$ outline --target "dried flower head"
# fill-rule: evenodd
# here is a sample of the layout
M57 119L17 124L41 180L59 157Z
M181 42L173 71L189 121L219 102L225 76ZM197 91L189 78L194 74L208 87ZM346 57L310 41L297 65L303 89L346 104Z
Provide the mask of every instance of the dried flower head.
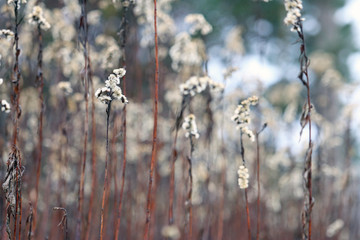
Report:
M338 219L336 220L327 227L326 234L327 237L331 238L337 234L344 226L344 221L342 219Z
M14 35L14 33L10 30L6 29L2 29L1 31L0 29L0 39L3 38L9 40L9 41L13 39Z
M238 184L241 189L245 189L248 188L249 179L249 175L248 170L244 165L242 165L239 167L238 174L239 178L238 179Z
M303 8L302 4L302 0L285 0L284 4L287 12L287 16L285 17L284 22L287 25L292 25L291 31L296 31L300 30L299 27L300 27L299 24L300 23L306 19L302 18L301 17L301 11Z
M3 79L1 77L0 79L0 85L4 84L3 83Z
M185 22L191 24L190 33L191 34L193 35L199 32L201 35L205 35L209 34L213 30L212 26L208 23L202 14L190 14L185 17Z
M105 87L100 88L96 90L95 95L100 101L106 104L108 104L113 100L121 100L123 104L124 103L127 104L128 102L126 96L122 94L122 89L117 85L120 84L120 79L126 74L126 70L122 68L118 69L113 70L114 74L110 74L108 78L105 82Z
M164 238L175 239L179 239L181 235L179 230L177 226L173 225L167 225L162 228L161 233Z
M197 38L192 38L187 32L181 32L175 37L175 41L173 45L169 50L169 54L172 60L172 68L177 71L186 66L194 68L195 67L201 68L201 66L206 59L207 58L206 53L205 44L201 39Z
M185 135L188 139L190 136L194 136L195 138L199 138L199 135L197 127L195 120L195 116L193 114L189 114L184 120L183 125L182 123L182 128L187 131L185 134Z
M243 34L243 28L240 26L235 26L230 30L225 39L225 42L226 48L229 52L231 54L235 53L236 54L243 55L245 52L244 41L242 36Z
M208 86L210 90L211 90L215 92L220 92L224 90L224 86L222 83L218 83L214 81L209 77L207 76L201 77L193 76L184 83L180 85L180 90L182 95L189 95L194 96L198 93L200 93L204 91Z
M67 81L62 81L60 82L59 82L57 86L58 86L59 89L65 93L65 95L70 95L73 91L72 86L71 88L71 83Z
M229 67L226 69L225 70L223 74L223 76L225 80L229 78L233 75L233 73L239 70L239 68L237 67L231 67L233 66Z
M1 100L1 111L6 112L4 113L9 113L11 108L10 109L10 104L5 100Z
M36 5L33 9L32 13L28 15L30 25L31 24L37 25L39 26L43 29L46 30L50 28L50 25L44 17L43 15L43 11L41 7L37 6Z
M250 113L250 107L251 105L255 105L258 103L258 99L259 100L257 96L253 96L243 100L240 104L236 109L234 114L231 119L232 119L232 121L236 122L237 126L236 128L241 130L242 133L245 134L253 141L255 140L255 137L253 133L248 127L247 125L251 122Z

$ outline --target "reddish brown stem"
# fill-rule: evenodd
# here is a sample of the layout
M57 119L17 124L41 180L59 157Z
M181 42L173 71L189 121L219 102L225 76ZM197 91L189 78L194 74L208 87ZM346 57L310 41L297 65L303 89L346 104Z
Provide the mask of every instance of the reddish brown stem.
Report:
M245 193L245 199L246 207L247 223L248 235L248 239L251 240L251 232L250 219L249 208L247 192L247 188L246 187L244 191ZM245 151L243 141L243 134L241 131L240 135L240 139L241 155L243 163L244 167L245 165Z
M153 173L156 162L157 139L157 127L158 105L158 98L159 72L158 49L157 23L157 13L156 0L154 0L154 27L155 31L154 35L155 41L155 88L154 111L154 124L153 129L152 150L150 168L149 181L147 198L146 219L145 227L144 240L147 240L149 236L150 223L151 215L152 215L151 202L152 185L153 179Z
M250 219L249 206L248 202L247 189L245 189L245 196L246 208L247 224L248 235L248 239L251 240L251 234Z
M104 239L103 238L104 228L104 212L106 196L108 184L108 171L109 151L109 120L111 108L111 100L108 104L107 111L106 109L107 116L107 120L106 139L106 154L105 167L104 184L102 198L101 217L100 236L100 240Z
M32 235L33 223L33 208L31 202L30 204L30 208L29 212L30 212L28 217L26 221L28 224L29 222L29 228L27 238L29 240L31 240Z
M121 215L122 203L124 188L125 184L126 162L126 116L126 104L123 109L123 161L121 182L119 198L118 213L116 226L115 235L115 239L118 239L120 225L121 219ZM124 94L126 94L125 87L126 87L125 82L125 77L123 80L123 90Z
M21 234L22 218L22 203L21 198L22 198L21 196L22 194L20 189L18 196L19 194L19 226L18 239L21 239ZM19 183L20 186L19 186L21 190L21 183Z
M88 59L89 59L88 54L88 43L87 34L88 30L87 19L86 4L86 0L81 0L81 11L82 13L80 19L80 27L83 31L83 38L82 40L84 60L84 78L85 90L84 94L85 102L84 130L83 151L81 166L81 172L79 188L79 196L77 224L76 239L81 239L82 231L82 213L84 198L84 187L85 175L87 152L88 133L89 123L89 115L88 117L89 109L88 99L89 87L89 71L88 66L89 68Z
M126 105L124 105L123 110L123 162L121 178L121 183L119 196L118 213L115 230L115 240L119 239L118 238L121 220L121 215L122 205L123 195L125 183L125 178L127 159L127 150L126 152L127 144L126 146L127 140L127 130L126 113L127 113L126 109ZM122 60L123 62L122 67L126 69L126 59L125 44L126 46L127 21L126 16L128 8L124 6L124 11L122 21L122 39L121 48L123 51L123 55ZM126 77L124 76L122 80L123 84L122 89L125 96L126 94Z
M91 188L92 190L90 194L89 209L89 211L87 221L87 225L86 230L85 239L89 239L90 230L91 228L90 227L92 222L93 206L97 179L96 172L96 149L96 130L95 109L95 90L93 85L91 68L90 51L88 54L88 60L89 80L91 87L91 120L92 124L91 151L91 159L92 167L91 165L92 177L92 183Z

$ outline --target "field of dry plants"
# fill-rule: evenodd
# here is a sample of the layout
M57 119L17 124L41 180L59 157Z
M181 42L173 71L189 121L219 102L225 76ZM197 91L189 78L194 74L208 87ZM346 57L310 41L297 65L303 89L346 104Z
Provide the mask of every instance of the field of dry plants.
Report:
M192 239L196 240L247 239L296 239L317 240L328 239L351 240L360 239L359 142L360 21L351 10L360 7L359 0L308 1L296 0L61 0L0 0L0 172L0 239L129 239Z

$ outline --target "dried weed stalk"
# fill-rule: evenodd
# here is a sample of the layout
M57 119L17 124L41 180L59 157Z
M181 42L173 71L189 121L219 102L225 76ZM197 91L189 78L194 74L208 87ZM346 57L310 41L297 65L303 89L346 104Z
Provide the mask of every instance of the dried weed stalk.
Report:
M308 125L309 127L308 149L305 157L305 161L303 174L304 182L304 200L303 209L301 214L302 224L302 239L307 239L311 240L312 223L311 214L314 202L312 195L312 155L313 145L311 135L311 113L312 107L310 95L310 82L308 72L309 61L306 52L305 38L303 30L303 25L302 23L305 19L301 17L301 10L303 9L302 0L285 0L285 7L287 11L287 15L284 20L285 24L293 26L290 31L297 32L299 38L300 46L300 72L298 76L299 79L303 84L306 88L307 92L307 98L306 102L303 107L303 110L300 122L301 126L300 137L305 126Z
M38 91L40 112L38 118L39 123L38 128L37 156L36 167L36 177L35 192L36 192L34 204L34 210L33 219L34 217L33 228L36 232L37 214L37 207L39 192L39 184L41 169L42 152L43 138L43 127L44 105L43 91L44 83L42 66L43 62L43 37L42 33L43 25L46 20L43 20L42 13L42 9L38 7L35 7L32 14L30 14L29 22L36 24L37 28L37 39L39 46L37 61L37 68L36 83Z
M88 32L87 13L86 6L87 0L81 0L81 12L80 23L79 27L80 31L79 40L83 48L84 62L84 71L83 76L84 80L83 80L85 88L84 96L85 100L85 105L84 128L83 153L82 157L79 190L78 213L76 229L76 239L81 238L82 228L82 211L84 199L84 187L85 175L87 152L88 133L89 123L89 106L88 102L89 90L89 61L88 48L89 50L88 41Z
M152 148L151 159L149 175L149 181L147 197L146 218L145 227L144 240L147 240L149 237L150 223L152 212L151 204L152 198L152 190L153 174L156 163L157 140L157 121L158 115L159 83L159 67L158 50L158 46L157 23L157 0L154 0L154 27L155 49L155 86L154 109L154 120L153 131Z
M178 132L181 126L181 124L183 117L184 111L189 102L189 97L188 95L184 95L182 99L181 107L179 112L176 118L175 125L175 132L174 141L173 139L171 154L172 152L171 159L170 180L169 201L168 220L168 224L171 225L174 223L173 208L174 210L174 198L175 178L175 164L177 157L177 152L176 147L178 135Z
M121 220L121 213L123 196L125 184L125 179L127 159L126 160L127 154L127 134L126 109L126 105L124 105L122 114L123 120L123 162L121 178L121 183L119 196L118 211L115 229L115 233L114 238L116 240L118 239ZM128 1L123 0L123 13L121 26L119 34L121 43L120 47L122 50L122 67L126 70L126 51L125 51L127 36L127 24L128 22L127 17L129 5L128 7ZM126 96L126 78L124 75L123 79L123 83L122 90Z
M5 178L2 187L4 191L7 202L7 210L6 225L6 229L9 239L15 239L16 237L17 219L17 215L20 214L21 216L20 210L21 188L22 181L22 177L25 169L21 165L21 155L19 150L14 146L9 156L7 163L7 169ZM14 226L13 235L11 234L10 221L12 216L14 220ZM21 225L19 224L19 230Z
M257 197L257 226L256 235L256 239L259 240L260 236L260 195L260 155L259 136L262 131L267 127L267 123L265 123L260 131L257 132L255 136L256 142L256 154L257 176L257 186L258 190Z

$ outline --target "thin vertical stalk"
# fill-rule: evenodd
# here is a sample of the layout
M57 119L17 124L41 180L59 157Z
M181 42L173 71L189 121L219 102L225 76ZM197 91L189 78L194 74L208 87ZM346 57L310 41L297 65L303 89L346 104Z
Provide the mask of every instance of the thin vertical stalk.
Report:
M19 120L21 113L19 100L20 98L20 79L19 58L20 54L19 43L19 39L18 28L20 24L18 21L18 8L19 0L14 1L15 25L15 40L14 38L15 44L15 62L13 70L13 88L12 105L15 106L13 116L13 123L14 121L13 130L13 147L16 148L18 138L19 130ZM17 227L17 223L18 211L19 213L19 237L20 239L21 227L21 219L22 215L21 214L22 210L21 197L21 185L19 177L19 172L22 168L21 158L19 158L18 166L15 167L20 170L16 172L16 198L15 202L14 225L14 233L13 238L16 239Z
M95 90L93 84L92 78L91 65L90 52L88 52L88 65L89 82L91 86L91 117L92 129L91 136L92 134L91 141L91 161L92 181L91 188L92 190L90 194L89 208L89 212L88 214L86 230L85 239L89 239L90 229L92 228L90 228L92 221L93 206L97 179L96 170L96 161L97 163L96 154L96 130L95 109Z
M257 174L256 172L257 178L257 186L258 190L257 199L257 225L256 236L256 240L259 240L260 234L260 193L261 195L260 188L260 153L259 140L259 136L262 131L266 128L267 124L268 123L265 123L262 128L261 130L256 133L256 156Z
M178 133L178 128L176 128L175 133L175 135L172 148L171 170L170 175L170 180L169 201L168 220L168 224L171 225L174 223L173 213L174 203L174 192L175 174L175 164L177 157L176 145L177 141Z
M38 84L39 103L40 107L39 117L38 140L37 147L36 176L35 193L36 191L34 206L34 221L33 228L35 232L36 230L37 216L37 207L39 191L39 183L41 168L42 153L43 135L43 118L44 110L43 87L44 87L42 67L42 54L43 50L42 37L42 33L41 28L39 23L37 27L38 33L39 50L38 55L38 66L36 80L36 84Z
M151 202L152 185L153 179L153 173L156 162L157 139L157 127L158 105L158 96L159 74L159 70L158 51L158 47L157 24L157 11L156 0L154 0L154 26L155 34L154 32L155 44L155 88L154 111L154 124L153 129L152 150L150 168L149 181L147 198L146 219L145 227L144 240L147 240L149 236L150 223L151 215L152 215Z
M109 122L111 107L111 100L108 104L106 111L107 115L107 119L106 136L106 151L105 170L104 183L102 199L101 216L100 238L100 240L104 239L103 238L104 228L104 214L105 202L106 194L108 183L108 171L109 151Z
M115 230L115 240L119 239L118 238L121 220L121 216L122 202L125 183L126 170L127 158L126 160L127 154L127 150L126 152L127 147L126 142L127 144L127 131L126 112L127 114L126 107L126 103L123 108L123 162L121 178L121 183L119 196L118 213ZM122 36L121 43L121 47L123 54L122 58L123 64L122 63L124 69L126 69L126 54L125 50L127 34L127 18L128 7L124 6L124 11L122 19L122 31L121 29ZM126 77L124 76L122 80L123 80L123 85L122 89L125 96L126 94Z
M245 195L246 209L247 221L248 235L248 239L251 240L251 235L250 220L249 206L248 199L247 189L245 189Z
M174 140L172 146L171 165L170 180L169 201L168 220L168 224L171 225L174 223L173 211L174 207L174 195L175 175L175 164L177 157L177 152L176 147L178 135L178 133L185 108L187 104L187 97L183 96L182 102L181 104L181 108L176 120L175 127L175 133Z
M192 222L193 218L192 213L192 194L193 188L192 190L193 184L192 165L192 158L194 150L194 145L193 140L191 134L190 137L190 154L187 158L189 166L188 170L189 178L189 188L187 196L187 201L186 201L188 209L188 239L191 240L192 238Z
M31 202L30 205L30 212L28 217L26 221L28 224L29 222L29 228L27 238L29 240L31 240L33 225L33 208Z
M251 234L250 217L249 208L247 192L247 188L245 188L245 199L246 207L247 225L248 235L248 239L251 240ZM243 143L243 134L241 131L240 135L240 139L241 155L243 163L244 167L245 165L245 151Z
M306 52L305 37L303 31L302 20L299 18L297 22L297 32L300 39L300 73L298 77L306 88L307 90L307 109L305 110L304 117L305 124L301 127L305 127L306 123L308 124L309 133L308 144L308 148L305 159L305 165L303 174L304 178L305 196L304 202L304 206L302 211L303 239L311 240L312 226L312 217L311 219L312 208L314 203L312 197L312 147L313 149L311 130L311 111L312 107L310 95L310 82L308 72L309 61ZM308 227L308 231L306 231L306 227Z
M258 190L257 203L257 226L256 235L256 239L259 240L260 228L260 193L261 195L260 188L260 161L259 144L259 134L256 134L256 155L257 173L257 186Z
M83 30L83 38L81 42L83 46L84 54L83 52L84 58L84 78L85 90L84 94L85 102L84 130L83 151L81 167L81 172L79 190L79 195L78 212L76 232L76 239L81 239L82 227L82 211L84 199L84 187L85 175L87 152L88 131L89 125L89 118L88 114L89 110L88 98L89 88L89 81L88 76L89 78L88 67L89 67L88 60L89 59L87 49L88 51L88 26L87 22L86 1L88 0L81 0L81 9L80 26L80 30Z

